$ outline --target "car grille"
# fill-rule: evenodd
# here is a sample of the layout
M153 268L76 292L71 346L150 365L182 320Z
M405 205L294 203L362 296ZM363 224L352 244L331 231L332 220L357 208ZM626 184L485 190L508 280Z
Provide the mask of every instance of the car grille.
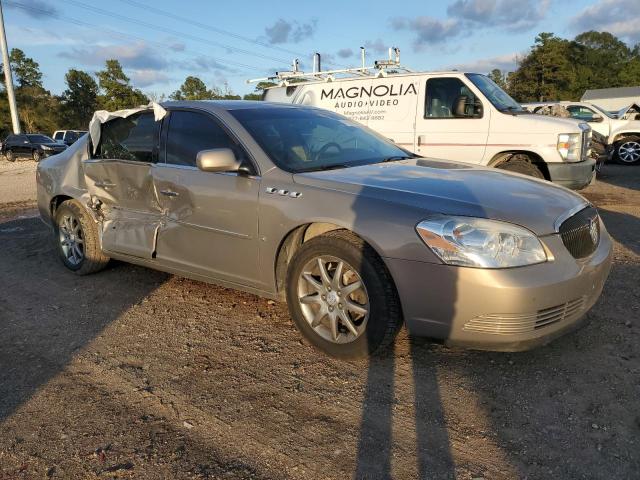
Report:
M572 321L577 319L584 313L587 302L587 297L583 296L563 304L552 307L539 310L535 313L515 314L489 314L479 316L467 322L464 326L464 330L500 335L509 335L529 333L562 321Z
M597 211L594 207L589 206L574 215L563 222L560 226L559 233L565 246L572 256L577 259L584 258L592 254L596 249L598 245L600 237L600 224Z

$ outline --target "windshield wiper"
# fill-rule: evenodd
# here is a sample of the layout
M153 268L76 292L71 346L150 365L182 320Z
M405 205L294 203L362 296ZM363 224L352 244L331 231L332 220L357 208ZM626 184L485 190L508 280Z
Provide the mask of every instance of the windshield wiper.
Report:
M337 169L342 169L350 167L354 165L342 164L332 164L330 165L321 166L317 167L313 167L306 169L299 170L298 173L312 172L319 171L325 171Z
M388 157L382 159L379 163L384 163L397 161L409 159L414 157L404 155L406 156L400 155L396 156L392 156Z

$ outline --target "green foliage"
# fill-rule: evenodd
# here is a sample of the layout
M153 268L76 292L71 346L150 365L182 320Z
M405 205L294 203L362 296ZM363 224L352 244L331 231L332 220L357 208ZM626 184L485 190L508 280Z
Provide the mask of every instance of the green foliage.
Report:
M137 107L148 103L149 99L139 90L130 85L130 80L124 73L118 60L112 59L106 61L105 69L96 73L101 93L98 97L98 104L101 109L112 111Z
M31 58L27 57L23 51L14 47L10 53L10 62L13 75L14 85L17 87L38 87L42 88L42 74L39 69L39 64ZM2 68L0 68L0 74L1 82L4 86L4 72Z
M188 76L180 88L171 94L169 98L173 100L196 100L237 99L241 99L240 95L233 94L226 84L223 90L215 86L210 89L207 88L205 83L200 78L193 76Z
M506 89L507 85L505 75L498 69L493 69L487 76L503 89Z
M70 69L65 76L67 88L63 93L61 97L61 115L63 123L67 129L87 129L93 114L98 108L98 85L91 75L83 71Z
M522 61L518 69L507 76L507 91L519 102L554 100L578 100L587 89L608 88L640 85L640 48L637 44L633 50L613 35L607 32L588 31L581 34L571 41L559 38L550 33L541 33L536 39L529 54Z

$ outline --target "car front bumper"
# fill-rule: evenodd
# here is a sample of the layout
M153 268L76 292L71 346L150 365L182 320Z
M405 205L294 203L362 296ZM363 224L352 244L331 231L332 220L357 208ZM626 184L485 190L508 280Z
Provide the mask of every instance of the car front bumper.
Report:
M546 163L549 172L550 180L554 183L576 190L582 189L590 184L595 174L596 160L591 158L582 161L573 163Z
M577 326L599 297L611 267L612 245L606 229L601 225L602 234L598 248L589 258L578 260L574 259L565 248L558 234L541 238L554 257L552 261L530 266L506 269L478 269L394 259L385 259L398 289L406 324L410 334L444 340L446 344L486 350L505 351L525 350L547 343Z

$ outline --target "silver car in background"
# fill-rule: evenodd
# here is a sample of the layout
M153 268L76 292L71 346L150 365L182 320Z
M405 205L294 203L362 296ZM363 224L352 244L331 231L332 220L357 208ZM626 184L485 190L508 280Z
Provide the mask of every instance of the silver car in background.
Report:
M370 355L390 345L403 322L411 334L439 339L447 343L483 349L520 350L543 344L573 328L598 299L611 266L611 240L595 208L578 194L538 179L492 169L416 157L375 133L335 113L309 107L240 101L216 102L170 102L126 114L102 115L101 123L64 153L40 162L37 173L39 210L44 221L52 226L61 260L78 275L97 272L113 258L286 301L295 325L312 344L333 356L352 357Z

